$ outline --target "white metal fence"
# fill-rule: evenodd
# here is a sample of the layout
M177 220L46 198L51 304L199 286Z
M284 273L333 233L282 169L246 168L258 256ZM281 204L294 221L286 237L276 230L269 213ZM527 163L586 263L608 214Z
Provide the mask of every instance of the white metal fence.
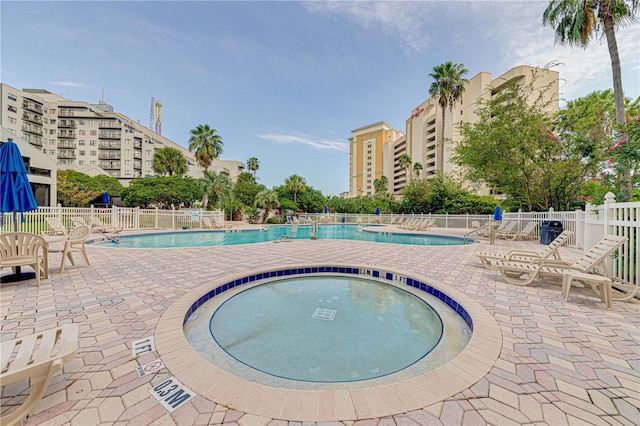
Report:
M629 239L620 249L616 257L609 260L609 268L614 275L629 282L640 282L640 202L616 203L614 194L609 193L605 198L605 204L597 206L587 205L586 211L546 212L516 212L503 214L503 221L513 220L518 222L517 229L521 229L528 223L535 220L540 226L544 220L559 220L564 228L575 232L568 245L586 250L592 247L607 234L623 235ZM24 232L47 233L48 227L44 219L48 217L57 217L66 226L70 228L72 218L81 217L88 223L94 216L103 222L125 230L177 229L202 228L202 218L207 217L224 219L224 211L209 211L198 209L186 209L168 210L112 207L112 208L69 208L59 207L40 207L35 211L24 213L24 223L18 218L19 230ZM492 215L413 214L401 215L390 214L373 215L334 213L303 214L303 216L320 223L338 223L387 224L417 218L435 219L435 225L440 228L472 228L475 222L483 224L493 219ZM0 229L0 233L13 231L12 213L4 213L4 224ZM538 236L541 229L538 225Z

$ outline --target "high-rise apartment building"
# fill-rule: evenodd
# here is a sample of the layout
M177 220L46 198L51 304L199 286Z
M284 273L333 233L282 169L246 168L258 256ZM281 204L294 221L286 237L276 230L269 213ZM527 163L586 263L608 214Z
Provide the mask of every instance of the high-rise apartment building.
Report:
M114 111L113 107L101 101L97 104L80 101L72 101L42 89L29 89L19 90L3 83L0 86L0 124L10 132L34 146L66 168L70 167L99 166L106 174L119 179L125 186L134 178L156 175L152 167L154 152L156 148L171 147L180 150L187 160L188 168L187 175L197 178L202 176L202 168L196 164L195 155L183 147L124 115ZM244 164L238 161L215 160L209 170L226 173L234 180L244 169Z
M410 179L405 168L400 166L400 158L405 154L411 157L413 164L420 163L419 177L432 178L439 172L449 175L460 173L460 169L452 163L451 158L454 153L454 148L462 139L458 126L463 123L475 123L479 118L475 112L479 99L488 100L495 96L508 82L517 81L524 85L533 82L535 89L542 90L544 98L555 112L558 108L559 75L557 71L526 66L518 66L492 80L491 73L481 72L468 81L461 99L450 109L446 107L444 117L444 133L442 123L442 110L435 96L428 98L414 109L406 121L406 133L396 131L385 123L378 123L360 128L352 131L350 158L350 196L373 194L365 187L370 178L358 180L359 175L364 177L370 162L369 149L359 143L370 141L373 147L378 140L385 147L381 150L383 158L376 157L376 171L383 171L374 178L378 178L384 174L388 182L388 192L399 196ZM469 188L481 194L491 194L491 189L475 185ZM368 132L378 131L374 141ZM363 184L366 191L359 192Z
M349 196L352 197L363 195L373 195L375 192L374 181L384 175L384 147L400 137L402 133L395 130L386 123L379 122L353 130L352 129L353 136L349 139L350 145L350 187Z

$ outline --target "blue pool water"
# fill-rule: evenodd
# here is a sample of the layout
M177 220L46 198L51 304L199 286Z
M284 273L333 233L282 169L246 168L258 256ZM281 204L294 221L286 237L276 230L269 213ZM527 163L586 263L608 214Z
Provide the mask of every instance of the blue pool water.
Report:
M143 248L165 248L188 247L218 246L244 244L275 241L282 236L291 234L291 226L266 226L265 230L227 231L184 231L119 237L120 244L107 243L114 247ZM358 225L334 224L321 224L318 228L317 239L340 239L401 244L428 245L465 245L464 239L456 237L429 235L407 234L396 234L376 232L374 226L365 231ZM296 236L298 240L310 239L312 231L311 226L300 226ZM288 244L285 240L282 244Z
M384 376L403 369L424 357L439 343L443 332L442 320L431 306L412 294L393 286L358 278L336 277L310 277L277 281L251 288L225 301L214 313L210 321L210 331L217 344L235 359L262 372L287 379L317 382L340 382L364 380Z

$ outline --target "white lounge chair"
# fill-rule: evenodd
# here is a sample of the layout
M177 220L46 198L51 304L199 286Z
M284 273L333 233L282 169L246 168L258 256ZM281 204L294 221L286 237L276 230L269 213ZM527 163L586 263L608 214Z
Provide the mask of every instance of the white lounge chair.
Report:
M535 259L530 263L507 261L502 261L492 262L492 267L498 270L504 279L509 283L517 285L528 285L536 278L544 275L548 275L562 278L565 273L572 271L576 271L584 273L592 273L597 270L602 269L601 275L609 276L605 261L610 256L621 246L627 241L627 237L622 236L608 235L599 242L576 261L572 263L567 261L547 259Z
M103 233L107 233L111 232L114 233L118 233L122 231L124 227L116 227L111 224L106 224L102 222L102 220L95 216L90 217L91 228L99 231Z
M0 372L0 386L5 386L24 379L30 379L31 385L31 392L24 402L16 409L8 414L0 417L0 424L9 426L19 424L35 409L42 397L53 375L62 369L63 364L71 360L76 356L78 337L78 325L74 323L55 328L1 343Z
M517 225L517 221L509 221L511 222L507 222L504 226L501 225L495 232L495 237L498 238L507 238L507 236L512 235L517 232L515 229Z
M273 241L276 242L276 243L293 239L295 239L298 231L299 226L299 222L296 220L292 223L292 227L291 234L283 235L277 239Z
M45 220L49 226L48 235L67 235L67 230L58 217L46 217Z
M538 223L536 222L528 222L522 230L511 233L505 233L505 239L516 240L520 239L523 240L532 239L535 235L535 230L537 229Z
M499 254L491 252L481 252L476 254L479 258L482 264L489 269L493 269L492 262L499 261L507 261L531 263L535 259L552 259L561 260L559 248L566 243L573 234L573 231L565 230L559 235L548 245L541 252L517 249L513 249L505 254Z

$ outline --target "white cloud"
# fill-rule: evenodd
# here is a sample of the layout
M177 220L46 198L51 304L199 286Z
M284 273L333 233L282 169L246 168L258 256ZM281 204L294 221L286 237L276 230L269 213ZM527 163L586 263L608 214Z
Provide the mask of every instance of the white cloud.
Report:
M278 144L299 145L309 147L315 150L328 151L348 152L349 148L348 143L344 141L323 139L301 134L265 133L267 134L259 134L258 137L265 140Z
M67 87L71 87L78 88L83 87L86 85L84 83L68 81L55 81L50 83L50 84L60 86Z
M431 11L428 7L429 2L381 1L313 1L304 3L306 10L311 13L340 16L355 25L367 30L374 29L380 30L391 36L400 39L401 47L405 55L410 56L424 51L428 48L431 38L426 27Z

